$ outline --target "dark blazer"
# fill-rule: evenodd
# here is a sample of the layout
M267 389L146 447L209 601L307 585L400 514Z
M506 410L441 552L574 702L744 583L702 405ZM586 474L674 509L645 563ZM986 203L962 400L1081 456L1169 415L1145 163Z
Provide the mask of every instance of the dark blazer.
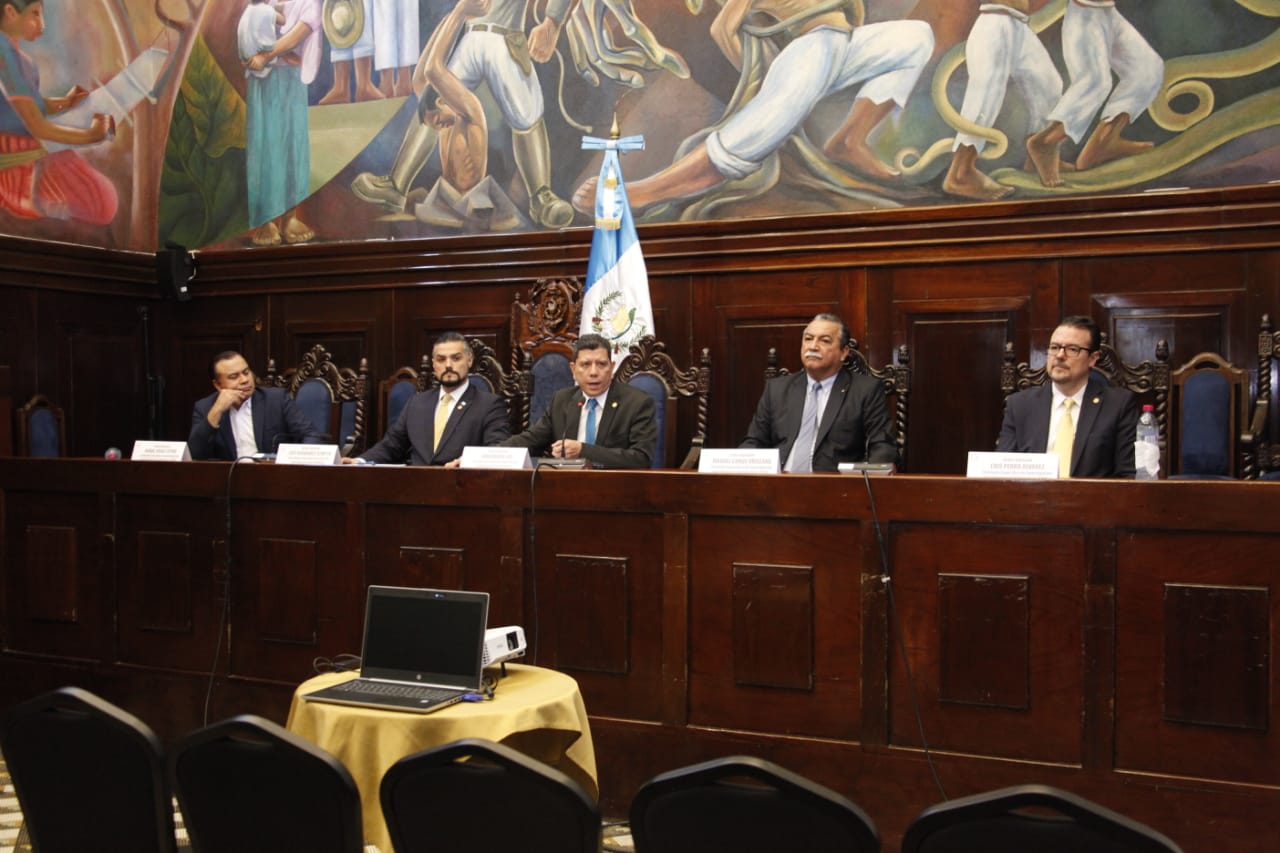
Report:
M649 395L624 383L614 382L609 389L605 409L597 425L596 444L583 444L581 456L597 467L642 469L651 467L657 441L654 401ZM543 417L530 428L504 442L505 446L528 447L534 455L548 455L553 442L566 438L576 439L585 396L578 387L573 387L557 392Z
M293 400L284 389L257 387L253 393L251 405L256 443L260 452L273 453L282 440L289 438L310 444L326 443L327 436L317 430L295 405ZM236 457L236 444L231 424L231 412L225 413L217 430L208 423L207 417L217 397L217 392L195 402L188 445L192 458L197 460L214 459L234 461Z
M1134 442L1139 413L1136 398L1129 391L1111 386L1096 375L1091 375L1083 397L1073 444L1071 476L1090 478L1133 478L1135 474ZM1053 399L1051 383L1011 394L1006 401L1005 412L997 448L1001 452L1046 452Z
M879 380L842 369L837 373L816 435L812 464L813 471L836 471L839 463L850 462L897 463L897 449L886 408L883 386ZM767 383L746 436L740 446L751 448L779 448L782 465L786 463L798 434L810 380L806 371L776 377Z
M381 440L359 457L378 463L407 463L411 465L442 465L460 457L465 446L493 446L509 437L508 410L502 398L479 387L474 383L469 383L467 390L456 403L443 431L439 449L433 449L435 414L440 398L440 388L415 394Z

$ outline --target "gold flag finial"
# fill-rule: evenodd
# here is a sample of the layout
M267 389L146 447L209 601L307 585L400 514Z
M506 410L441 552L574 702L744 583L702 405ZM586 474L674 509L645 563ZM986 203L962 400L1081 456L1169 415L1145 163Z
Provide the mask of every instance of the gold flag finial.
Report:
M617 116L615 111L613 118L610 134L611 139L616 140L620 138L620 131Z

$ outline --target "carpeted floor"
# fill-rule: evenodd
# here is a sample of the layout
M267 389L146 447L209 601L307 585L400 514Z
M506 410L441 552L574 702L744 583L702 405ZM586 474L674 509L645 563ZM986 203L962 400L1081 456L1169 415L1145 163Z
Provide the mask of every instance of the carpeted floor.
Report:
M33 853L30 845L21 829L22 817L18 802L7 768L0 759L0 853ZM603 827L603 853L632 853L634 849L628 825L620 821L606 820ZM187 836L182 824L182 817L175 804L175 823L179 842L186 842Z

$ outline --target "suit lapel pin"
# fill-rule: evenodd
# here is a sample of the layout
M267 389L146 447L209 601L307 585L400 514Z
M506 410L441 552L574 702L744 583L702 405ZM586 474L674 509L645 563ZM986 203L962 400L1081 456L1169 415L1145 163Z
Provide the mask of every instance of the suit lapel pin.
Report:
M456 406L457 409L462 409L466 407L467 403L464 401L460 401Z
M611 401L610 408L616 408L618 404L617 403L616 401L612 402Z
M1095 397L1092 399L1092 403L1096 405L1101 403L1100 402L1100 398L1099 397Z

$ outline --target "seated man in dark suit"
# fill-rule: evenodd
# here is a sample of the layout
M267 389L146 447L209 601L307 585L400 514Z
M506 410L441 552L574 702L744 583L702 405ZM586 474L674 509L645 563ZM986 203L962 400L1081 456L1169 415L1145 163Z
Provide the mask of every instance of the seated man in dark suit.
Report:
M358 458L377 463L407 463L411 465L445 465L459 459L465 447L494 445L509 437L508 410L503 399L470 380L468 375L474 360L473 352L463 336L455 332L446 332L437 339L432 350L432 368L439 387L414 395L380 441Z
M217 459L230 461L260 453L274 453L281 442L289 440L315 444L324 443L327 437L315 429L284 389L257 387L253 374L243 356L237 352L227 350L215 356L210 365L210 375L216 393L195 402L188 445L192 458L198 460Z
M1113 387L1091 370L1099 358L1100 330L1091 318L1080 315L1065 318L1052 334L1047 354L1046 371L1050 382L1008 396L997 450L1003 452L1056 452L1060 457L1060 477L1131 478L1135 476L1134 445L1138 415L1137 401L1128 390Z
M536 455L550 455L557 458L588 460L595 467L644 469L651 467L657 441L654 401L650 396L623 383L612 384L613 368L611 349L607 340L598 334L585 334L574 342L572 371L578 386L557 391L543 417L526 431L503 442L505 446L527 447Z
M883 387L878 380L843 369L843 362L850 352L850 337L847 326L835 315L825 313L815 316L803 332L801 352L804 371L773 378L767 384L741 448L779 448L784 471L794 473L836 471L839 463L852 462L897 463L897 451L887 412Z

